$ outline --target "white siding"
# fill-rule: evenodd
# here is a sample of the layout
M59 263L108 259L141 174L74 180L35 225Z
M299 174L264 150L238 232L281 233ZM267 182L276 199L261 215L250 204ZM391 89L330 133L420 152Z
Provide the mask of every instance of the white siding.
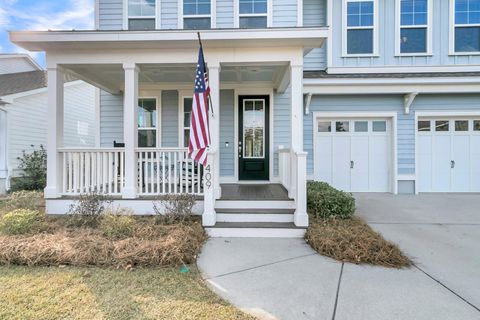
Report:
M100 143L102 147L113 147L113 141L121 143L124 141L123 126L123 95L113 95L104 91L101 91L100 96Z
M8 123L7 127L8 133L8 169L15 175L18 164L17 157L21 156L23 150L32 150L31 144L37 148L41 144L45 146L47 141L47 124L48 120L47 107L47 91L15 99L13 103L7 106L8 118ZM65 123L64 128L65 146L70 147L95 146L95 133L96 129L95 120L95 88L88 84L79 81L78 84L65 86Z
M27 59L21 56L17 57L5 58L0 58L0 74L18 73L23 72L34 71L39 70L33 66Z
M123 0L99 0L99 7L98 5L99 13L98 12L99 19L99 29L104 30L123 30Z
M6 171L7 167L6 150L6 118L6 114L7 113L2 110L0 110L0 179L5 178L7 173ZM0 189L0 193L1 195L1 191Z

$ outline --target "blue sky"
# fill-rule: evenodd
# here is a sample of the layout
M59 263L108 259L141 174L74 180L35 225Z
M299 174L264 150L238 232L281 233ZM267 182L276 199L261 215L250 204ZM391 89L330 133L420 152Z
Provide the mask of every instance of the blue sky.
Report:
M8 35L8 31L13 30L49 30L93 29L94 25L94 0L0 0L0 53L10 53L27 52L9 42ZM40 65L44 66L44 53L29 52L37 61Z

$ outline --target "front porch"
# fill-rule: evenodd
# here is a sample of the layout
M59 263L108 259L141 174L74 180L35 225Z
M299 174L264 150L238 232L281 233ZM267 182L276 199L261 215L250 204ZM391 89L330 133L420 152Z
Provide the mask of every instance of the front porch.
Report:
M252 211L267 210L292 210L291 221L294 226L306 226L308 222L306 211L306 154L303 150L303 56L307 47L321 47L325 35L320 33L307 39L299 32L298 37L292 36L297 31L289 30L288 39L271 41L266 47L262 39L223 39L229 44L222 48L217 38L220 31L206 31L203 41L211 91L212 111L209 115L211 142L207 166L203 167L190 160L187 153L189 119L197 50L194 32L182 32L183 36L174 41L163 32L151 32L156 41L134 38L106 44L100 40L88 40L74 32L60 42L53 41L49 32L45 34L46 43L19 41L25 48L41 48L47 52L47 59L50 121L48 127L48 170L45 194L47 206L60 213L66 202L81 194L95 191L114 196L119 204L133 208L136 213L146 214L152 197L160 195L188 193L199 197L196 213L201 213L204 226L214 226L218 220L218 213L229 208L238 208ZM99 88L98 105L100 139L97 148L83 149L63 145L63 81L65 74L70 74ZM234 184L254 183L259 185L248 189ZM256 181L258 167L265 171L260 180ZM256 195L255 199L243 199L245 195ZM254 170L247 174L242 174L242 170ZM134 44L143 49L133 49Z

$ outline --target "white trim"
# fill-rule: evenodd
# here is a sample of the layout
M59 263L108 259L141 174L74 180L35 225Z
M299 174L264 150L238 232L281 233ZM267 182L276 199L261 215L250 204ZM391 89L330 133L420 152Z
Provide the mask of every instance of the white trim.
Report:
M449 55L452 56L466 56L464 55L471 56L480 55L480 51L468 52L456 52L455 49L455 29L457 26L460 27L480 27L480 23L472 24L458 24L458 26L455 22L455 1L457 0L450 0L449 3Z
M95 14L94 21L94 27L97 31L99 29L100 25L100 15L99 4L100 0L94 0L94 10Z
M327 24L328 28L327 47L327 68L330 73L330 69L333 64L333 29L333 0L327 0Z
M432 40L433 8L433 2L436 0L428 0L427 11L427 25L417 25L401 26L401 0L395 0L395 57L422 56L432 56L432 44L433 40ZM401 53L400 50L401 49L400 42L400 33L402 28L426 28L426 52L412 53Z
M398 194L398 171L397 138L397 112L345 112L337 111L339 112L321 111L314 111L312 119L313 141L313 163L315 163L316 132L316 123L318 119L326 118L330 119L339 118L347 118L351 119L360 118L386 118L390 120L391 140L390 144L391 146L391 161L390 165L391 169L390 190L393 194ZM317 177L317 173L315 171L315 164L313 178Z
M179 109L178 118L178 136L179 134L178 142L178 146L185 148L189 146L183 146L184 142L184 132L186 128L184 125L184 99L187 98L192 98L193 100L193 96L192 91L180 90L178 92L179 98L179 102L178 111Z
M183 0L179 0L178 3L178 29L184 29L184 22L185 18L210 18L210 28L212 29L216 28L216 1L218 0L210 0L210 14L201 14L185 15L183 12Z
M379 4L378 0L342 0L342 58L361 57L378 57L379 47ZM360 1L368 1L373 2L374 9L373 26L363 27L347 27L347 4L350 2L358 2ZM373 52L366 54L348 54L347 49L347 32L349 29L353 29L368 30L373 29Z
M415 135L414 143L415 145L415 174L417 178L415 180L415 194L419 194L418 183L419 185L419 165L418 156L419 152L418 145L418 134L419 136L418 128L418 124L419 118L444 117L475 117L480 116L480 110L457 110L453 111L449 110L450 111L416 111L414 119L415 123L414 125Z
M303 25L303 0L297 0L297 27L302 27Z
M43 70L43 69L29 54L19 53L14 53L10 54L2 54L0 55L0 59L20 58L26 59L28 63L38 71Z
M155 10L156 14L156 19L155 23L156 29L162 29L161 11L161 0L156 0L155 4L156 6Z

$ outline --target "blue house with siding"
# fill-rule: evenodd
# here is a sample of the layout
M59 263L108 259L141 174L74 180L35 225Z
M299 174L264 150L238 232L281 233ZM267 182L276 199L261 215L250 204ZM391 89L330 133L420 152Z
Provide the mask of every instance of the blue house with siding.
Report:
M480 192L480 0L96 0L95 30L75 31L15 32L9 34L13 42L26 49L46 52L49 83L50 110L48 183L45 194L50 213L64 213L74 196L95 190L114 196L119 205L133 208L139 214L152 213L151 197L166 194L190 193L198 197L196 209L211 236L302 236L308 221L305 190L307 180L325 181L339 189L352 192L418 193L423 192ZM61 84L65 72L96 86L100 117L98 146L93 149L63 147L63 92ZM198 48L197 31L201 35L209 74L212 108L209 118L212 143L206 167L192 161L187 154L194 77Z

